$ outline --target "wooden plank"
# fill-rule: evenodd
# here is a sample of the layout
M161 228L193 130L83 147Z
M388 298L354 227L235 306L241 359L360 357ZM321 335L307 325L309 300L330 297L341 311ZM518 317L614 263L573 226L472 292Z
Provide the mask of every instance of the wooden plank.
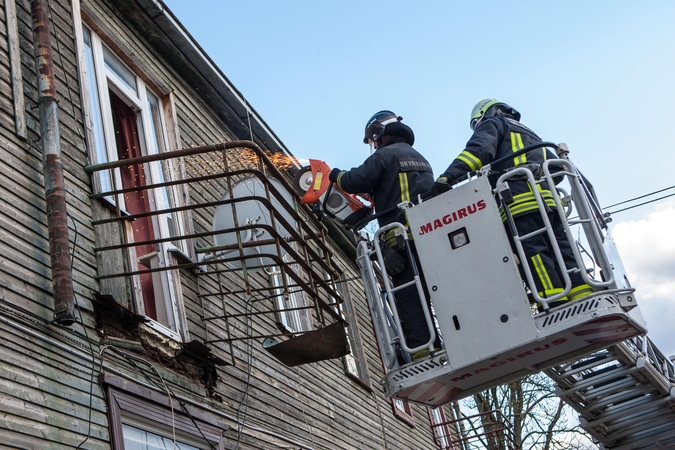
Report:
M85 438L84 434L80 436L80 442L64 443L60 441L54 442L47 442L41 435L38 428L33 429L33 434L25 434L19 430L26 430L30 433L30 421L13 416L7 416L2 420L0 420L0 440L3 444L3 448L23 450L28 449L38 449L49 448L50 450L71 449L76 448ZM94 450L110 450L109 439L100 440L91 438L87 440L83 448ZM86 427L82 432L86 434Z
M74 419L89 420L89 383L81 383L82 390L76 390L75 386L72 387L62 383L55 383L50 379L44 377L43 370L48 372L49 368L19 367L4 362L0 369L0 378L13 381L0 383L0 395L19 397L24 402L34 403L53 413L57 412ZM97 396L92 399L92 418L95 423L105 425L107 422L105 418L105 400L101 395L95 376L93 381L96 385L93 394ZM64 379L66 383L69 378L65 372ZM53 372L48 374L53 376Z
M11 79L13 98L14 102L13 106L15 129L16 135L24 139L27 139L27 133L26 122L24 114L25 108L25 103L23 91L23 79L19 40L17 17L17 12L15 0L5 0L5 9L8 45L11 71Z
M20 399L13 398L9 396L0 394L0 400L7 409L5 414L0 415L0 429L7 429L13 432L4 434L8 445L20 445L24 442L27 446L22 448L56 448L72 449L81 443L86 436L88 428L86 424L78 423L77 429L79 433L73 432L73 423L71 418L63 417L57 412L49 411L49 415L39 404L28 404ZM90 432L92 436L91 440L87 442L87 448L110 448L106 444L108 433L105 427L92 425ZM30 413L30 417L22 417L22 414ZM41 416L43 420L34 420ZM57 422L56 426L49 422Z
M157 70L157 66L153 67L149 62L157 59L148 55L148 50L139 44L138 40L129 32L116 16L95 2L87 2L82 4L82 14L84 19L118 55L122 60L138 73L152 90L163 96L172 91L172 87L167 83L165 71Z

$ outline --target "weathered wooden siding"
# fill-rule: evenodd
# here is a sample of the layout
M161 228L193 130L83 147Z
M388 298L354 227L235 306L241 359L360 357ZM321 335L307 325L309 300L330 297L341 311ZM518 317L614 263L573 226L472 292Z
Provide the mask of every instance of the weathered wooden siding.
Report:
M96 379L93 355L80 323L67 330L47 323L53 319L53 303L41 149L31 22L29 1L16 0L17 35L8 35L4 1L1 9L0 40L0 381L0 438L3 448L75 448L89 435L85 448L100 449L108 448L108 424L104 400ZM85 311L83 316L89 337L95 337L88 299L92 290L97 289L95 260L91 249L94 238L90 223L89 178L82 169L86 162L74 53L69 6L67 2L51 2L52 36L60 120L62 157L65 173L71 242L77 237L73 266L75 295ZM9 82L12 69L21 71L21 87L26 103L25 111L14 110L14 93ZM8 53L10 40L18 40L21 67L11 67ZM16 116L25 121L28 140L17 136Z
M74 448L90 434L84 448L109 448L109 425L106 404L97 377L103 366L143 385L150 382L135 366L108 347L99 358L106 336L97 335L91 293L106 287L96 281L97 260L92 248L106 241L94 233L90 220L108 213L90 200L92 181L83 169L88 163L70 1L51 0L52 40L58 97L62 155L65 172L71 243L74 249L73 275L77 300L81 307L87 334L80 323L67 330L51 325L53 302L39 132L36 85L29 0L16 0L26 112L14 111L5 9L0 7L0 211L0 409L0 443L10 448ZM257 428L244 428L238 444L241 449L278 448L289 445L272 433L299 441L317 449L435 449L426 409L414 407L415 428L396 418L376 383L384 374L360 280L348 282L374 389L372 393L345 375L342 360L327 361L289 369L263 351L259 342L240 341L234 344L235 366L218 367L218 380L210 399L208 389L173 366L154 363L173 392L201 403L229 422L225 448L233 448L238 438L235 417ZM196 71L185 71L166 49L151 48L145 35L161 36L162 30L157 29L133 1L82 0L84 17L121 56L140 73L160 97L173 96L182 147L249 137L236 135L224 115L228 105L216 110L220 97ZM220 299L198 300L198 291L215 291L214 280L183 272L181 278L190 338L199 340L225 333L223 321L205 325L200 317L221 312ZM219 200L225 186L191 190L192 202ZM15 114L25 114L29 140L24 140L16 135ZM359 276L352 262L336 248L346 270L345 279ZM195 232L210 230L210 216L194 216ZM257 316L250 325L259 333L270 327L270 321ZM228 297L227 302L232 311L243 311L246 304L239 298ZM229 360L228 346L215 345L214 354ZM111 288L120 304L130 304L122 289ZM253 278L257 286L269 286L267 277L257 273ZM237 274L227 276L229 285L242 286ZM186 170L209 170L209 166L188 165ZM134 25L126 22L133 15Z

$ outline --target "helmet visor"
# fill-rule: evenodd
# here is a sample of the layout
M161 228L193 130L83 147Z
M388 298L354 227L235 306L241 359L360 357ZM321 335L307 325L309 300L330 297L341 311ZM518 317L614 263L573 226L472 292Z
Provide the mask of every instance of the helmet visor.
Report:
M364 138L364 143L368 143L368 140L377 141L381 137L384 132L386 125L382 123L378 122L370 123L366 129L366 134Z

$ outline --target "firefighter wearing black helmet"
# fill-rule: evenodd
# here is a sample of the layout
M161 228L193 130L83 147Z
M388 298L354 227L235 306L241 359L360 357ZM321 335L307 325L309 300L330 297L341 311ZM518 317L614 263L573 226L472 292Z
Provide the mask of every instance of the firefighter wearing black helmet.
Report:
M477 103L471 112L470 127L474 132L464 149L437 180L432 187L432 192L437 195L448 190L453 181L469 172L475 171L497 159L531 145L542 141L533 131L520 123L520 113L505 103L492 99L486 99ZM544 298L560 293L565 289L561 270L557 266L554 252L543 233L521 241L540 296ZM513 195L513 201L507 205L521 236L542 228L544 223L540 214L530 214L538 210L536 199L527 180L509 180L509 186ZM548 159L557 158L550 150L540 148L510 159L493 168L502 172L516 166L526 165L535 168ZM565 263L568 268L575 268L577 264L566 236L559 215L549 212L549 218ZM592 293L592 288L584 282L578 271L574 271L569 274L573 287L567 296L559 301L576 300ZM543 200L549 208L555 208L554 193L545 181L538 185ZM502 206L502 219L507 220Z
M430 165L424 157L412 147L415 139L412 128L402 123L402 118L390 111L379 111L367 122L363 142L371 146L371 154L362 165L347 171L332 169L330 179L344 191L350 193L368 193L373 200L376 212L384 211L402 202L415 200L418 195L428 192L434 181L433 173ZM403 211L399 209L378 218L379 225L383 226L394 222L406 223Z
M367 193L373 201L376 212L388 210L403 202L414 201L419 195L429 192L434 180L432 169L427 160L411 146L414 144L414 133L410 127L402 123L402 118L391 111L385 110L373 115L366 124L363 142L371 145L371 154L361 166L345 171L336 168L331 171L329 178L338 185L340 189L348 193ZM410 348L418 347L429 341L430 335L416 288L414 285L396 292L397 307L402 323L406 342ZM395 222L408 226L404 212L400 208L377 218L380 227ZM413 280L413 268L408 264L401 272L392 276L393 286L398 286ZM396 250L403 258L408 259L406 249L398 247L396 236L389 232L385 237L385 244ZM409 242L416 258L413 241ZM440 346L437 340L436 347Z

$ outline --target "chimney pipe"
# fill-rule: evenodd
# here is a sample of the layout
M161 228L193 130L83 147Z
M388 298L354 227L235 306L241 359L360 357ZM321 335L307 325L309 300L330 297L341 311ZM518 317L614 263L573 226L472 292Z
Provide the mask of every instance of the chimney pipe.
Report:
M31 9L38 90L38 98L43 165L47 211L54 304L54 321L61 325L69 326L75 321L74 306L74 296L70 256L63 168L61 161L60 137L58 115L58 109L50 33L49 29L50 25L47 0L31 0Z

